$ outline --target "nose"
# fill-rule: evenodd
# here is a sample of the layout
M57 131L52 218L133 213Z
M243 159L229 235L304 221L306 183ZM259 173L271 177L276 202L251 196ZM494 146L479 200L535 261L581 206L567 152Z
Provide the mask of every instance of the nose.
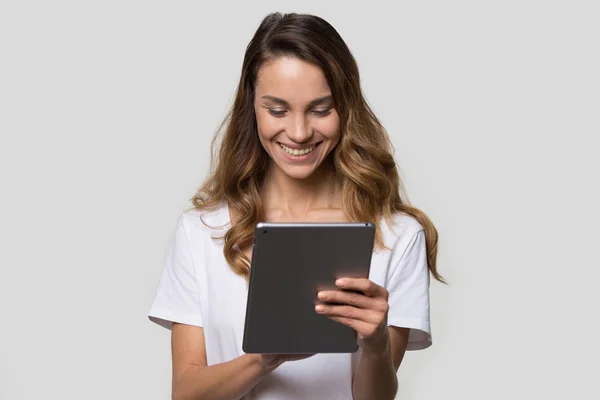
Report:
M303 143L308 141L312 138L313 134L312 129L307 122L304 116L299 116L294 119L292 124L287 130L287 136L293 141L297 143Z

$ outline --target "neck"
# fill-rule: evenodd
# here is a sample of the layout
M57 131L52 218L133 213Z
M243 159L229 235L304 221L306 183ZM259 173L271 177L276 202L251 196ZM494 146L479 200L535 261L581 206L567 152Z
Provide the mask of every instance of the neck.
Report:
M335 175L333 165L326 163L308 178L299 180L290 178L274 165L270 168L263 185L261 192L265 209L277 209L284 213L294 216L306 215L310 211L319 209L336 208L341 208L341 185Z

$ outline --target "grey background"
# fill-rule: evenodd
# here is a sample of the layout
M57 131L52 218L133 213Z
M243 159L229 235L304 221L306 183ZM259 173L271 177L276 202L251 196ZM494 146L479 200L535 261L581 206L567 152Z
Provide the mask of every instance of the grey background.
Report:
M428 213L440 231L439 267L451 286L431 285L434 347L422 352L408 354L400 370L400 399L597 398L598 274L598 147L600 98L599 9L597 1L418 1L357 3L312 1L210 2L206 1L0 1L0 316L0 398L13 400L38 398L85 399L169 399L170 359L168 332L146 320L174 224L208 170L208 142L231 102L245 47L263 16L272 11L316 13L330 21L346 40L358 60L366 97L390 132L412 203Z

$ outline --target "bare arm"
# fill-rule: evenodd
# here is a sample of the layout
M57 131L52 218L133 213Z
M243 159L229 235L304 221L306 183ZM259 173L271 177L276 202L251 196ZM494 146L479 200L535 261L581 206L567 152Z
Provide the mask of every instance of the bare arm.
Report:
M403 328L389 327L389 339L387 349L382 352L373 353L369 352L363 352L353 384L353 396L355 400L369 399L373 398L382 399L394 399L396 395L398 386L397 378L396 374L405 352L408 339L408 329Z
M207 367L205 344L203 329L199 327L173 323L171 343L173 364L172 400L191 400L195 399L210 400L238 400L246 394L274 369L281 364L281 360L268 359L259 355L246 354L231 361Z

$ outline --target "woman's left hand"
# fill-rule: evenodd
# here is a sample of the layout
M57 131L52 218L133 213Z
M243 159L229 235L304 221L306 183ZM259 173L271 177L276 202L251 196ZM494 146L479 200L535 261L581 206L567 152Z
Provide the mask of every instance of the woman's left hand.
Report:
M317 304L315 310L319 313L354 329L357 333L359 346L365 351L372 353L383 353L389 349L389 332L387 326L387 316L389 308L388 299L388 291L384 288L365 278L343 278L336 281L336 286L342 290L325 290L318 293L318 300L324 303Z

